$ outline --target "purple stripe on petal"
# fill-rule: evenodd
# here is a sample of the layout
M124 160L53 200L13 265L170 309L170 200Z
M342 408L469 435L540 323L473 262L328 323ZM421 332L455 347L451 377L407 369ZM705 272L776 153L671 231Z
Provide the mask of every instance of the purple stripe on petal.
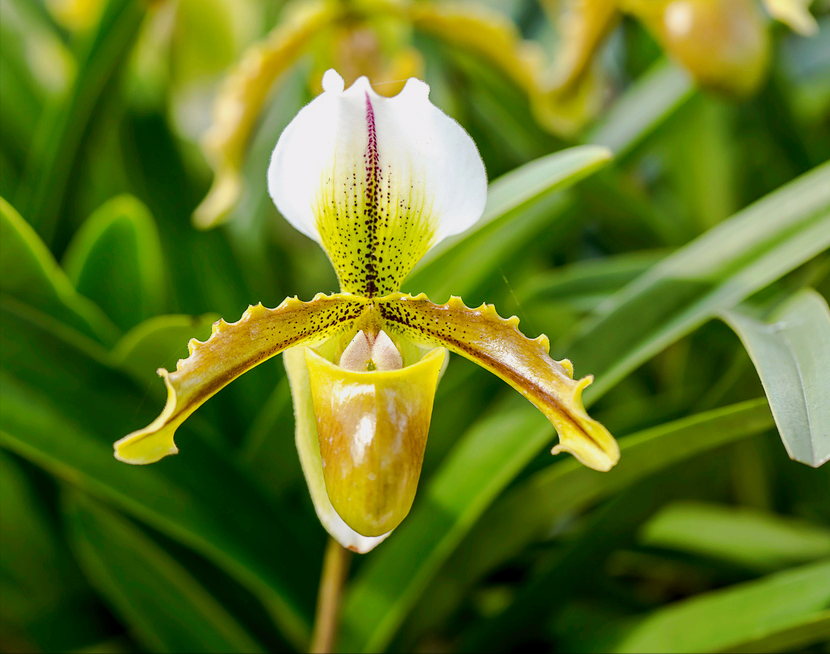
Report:
M365 266L365 283L367 297L374 297L377 293L377 254L378 238L377 234L379 215L380 176L381 175L374 110L369 96L366 92L366 118L368 138L364 158L366 174L365 185L365 201L366 213L365 218L367 230L367 250Z

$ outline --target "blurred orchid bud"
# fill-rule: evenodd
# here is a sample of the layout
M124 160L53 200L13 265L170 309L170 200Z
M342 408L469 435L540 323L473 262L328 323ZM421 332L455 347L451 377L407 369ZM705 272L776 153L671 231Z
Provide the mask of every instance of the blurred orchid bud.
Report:
M700 85L739 96L751 94L763 80L769 60L769 41L766 21L755 0L621 0L621 9L640 19L668 53L687 69Z

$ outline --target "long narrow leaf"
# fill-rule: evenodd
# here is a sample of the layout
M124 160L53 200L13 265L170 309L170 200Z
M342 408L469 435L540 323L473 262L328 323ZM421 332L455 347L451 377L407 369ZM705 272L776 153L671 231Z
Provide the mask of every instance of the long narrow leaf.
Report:
M602 651L619 652L708 652L723 651L764 652L788 651L830 638L830 561L826 561L775 574L762 579L706 594L658 610L625 629L622 634L601 644Z
M804 521L787 518L749 507L739 507L708 503L686 501L673 503L660 511L642 530L641 541L647 545L672 549L735 563L752 570L768 572L781 568L830 557L830 529Z
M46 107L41 117L30 152L16 202L46 243L51 242L65 197L70 176L81 149L82 137L107 85L119 71L136 36L144 14L142 3L137 0L108 0L97 26L84 45L79 60L78 72L71 88Z
M300 520L289 521L233 463L231 454L208 446L205 438L193 438L186 462L136 467L123 465L112 456L112 441L127 431L127 424L149 419L152 407L143 406L134 388L123 376L63 344L36 323L5 309L2 315L4 362L14 374L2 373L3 400L0 404L1 444L56 475L131 514L205 555L257 594L268 605L288 638L301 647L307 637L313 600L316 565L313 552L322 549ZM87 396L79 399L77 388L92 389Z
M123 195L107 201L88 218L73 238L63 259L63 267L79 293L97 303L121 329L126 331L140 322L162 312L165 304L166 271L155 221L145 206L133 196Z
M586 139L587 142L607 147L613 151L616 156L625 156L692 96L695 87L689 74L674 63L663 60L659 62L633 83L611 108L603 121L593 128Z
M512 244L514 248L532 237L533 231L551 219L551 208L561 205L552 195L567 188L607 164L612 156L607 148L589 145L557 152L531 162L491 182L484 214L472 230L443 242L433 249L407 280L406 287L417 291L428 290L440 298L447 292L445 281L452 279L454 286L448 291L459 295L474 286L481 277L492 272L493 264L505 256L505 251L512 251L506 244ZM447 266L463 265L462 275L448 275ZM518 239L522 223L531 222L529 233Z
M597 473L567 460L532 477L487 514L465 540L465 548L452 558L452 564L441 568L487 507L493 498L552 434L543 417L510 401L501 403L487 419L480 421L456 448L433 479L405 523L363 569L346 597L342 651L373 651L385 647L424 588L442 569L442 591L456 596L471 581L521 549L560 514L576 510L668 464L771 427L772 423L766 403L762 400L723 409L661 427L621 441L621 462L612 473Z
M645 251L585 260L533 277L517 289L516 294L527 304L541 302L567 303L577 308L588 307L592 308L621 288L641 275L667 255L666 251L660 250L652 251Z
M261 652L265 651L195 578L137 527L80 493L71 493L65 505L75 546L91 580L132 628L135 635L147 646L158 651L223 652Z
M830 164L824 164L748 207L679 250L623 289L602 306L578 328L576 334L560 345L579 368L593 373L597 380L586 392L586 397L596 399L635 368L676 340L826 249L830 246Z
M51 316L60 322L101 344L112 344L118 336L118 330L94 303L78 294L72 284L39 237L29 225L9 203L0 197L0 292Z
M586 524L573 538L560 540L560 546L548 561L518 588L515 598L501 611L480 621L464 640L459 650L466 653L483 651L489 648L496 650L511 650L533 639L547 616L561 612L566 604L565 599L572 597L610 554L632 542L635 536L637 526L649 519L668 499L684 492L689 482L682 473L671 475L654 475L627 488L589 516ZM552 597L560 601L551 602Z
M442 620L455 609L473 584L541 538L562 517L577 513L665 467L762 432L774 426L766 401L762 398L695 415L632 435L621 440L621 461L611 473L598 474L570 461L563 461L538 472L509 492L485 513L442 567L426 597L431 599L419 609L419 617L431 623Z

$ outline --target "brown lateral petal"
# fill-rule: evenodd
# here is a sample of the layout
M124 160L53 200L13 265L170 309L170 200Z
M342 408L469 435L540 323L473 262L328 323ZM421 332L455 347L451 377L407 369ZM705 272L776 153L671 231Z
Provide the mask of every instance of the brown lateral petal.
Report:
M211 337L205 342L190 340L188 358L178 361L176 370L172 373L160 368L159 373L164 378L168 391L167 403L158 418L146 428L133 432L115 443L115 457L124 462L134 464L149 464L178 451L173 439L176 428L204 402L240 375L291 346L330 337L349 328L370 307L369 300L345 294L325 295L319 294L309 302L302 302L295 298L288 298L272 310L259 305L249 307L238 322L229 324L222 320L215 322Z
M560 442L552 452L568 451L586 466L602 471L608 471L619 459L619 447L605 427L588 416L582 404L581 391L593 381L590 376L577 380L572 379L573 369L569 361L556 362L549 357L549 340L543 335L531 341L517 330L518 318L500 319L492 305L483 305L477 309L467 308L459 298L453 297L445 305L435 305L424 295L412 296L396 293L374 301L385 321L384 330L398 333L418 343L440 345L471 360L497 375L522 394L544 413L559 433Z

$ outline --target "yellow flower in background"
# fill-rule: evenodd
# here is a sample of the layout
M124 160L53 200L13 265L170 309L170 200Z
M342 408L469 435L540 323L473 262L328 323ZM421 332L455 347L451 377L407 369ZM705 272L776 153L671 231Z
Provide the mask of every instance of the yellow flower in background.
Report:
M194 225L210 229L225 220L243 192L242 166L249 139L272 87L304 56L311 56L313 87L317 92L321 73L331 67L338 68L350 83L362 75L371 76L384 95L395 95L408 77L423 77L424 65L420 52L412 45L414 31L427 34L449 44L483 56L518 85L534 95L539 83L543 57L538 44L521 40L516 26L506 17L477 3L457 3L409 2L405 0L298 0L286 6L276 27L261 42L250 47L226 79L215 101L212 122L201 141L202 149L215 174L211 189L194 213Z
M559 38L552 57L546 57L541 43L522 38L516 25L506 16L479 2L440 2L401 0L296 0L286 6L276 27L260 42L250 47L227 77L215 101L212 120L200 143L214 174L212 188L192 216L196 227L211 229L225 220L243 193L242 165L250 138L272 87L303 57L310 57L314 91L321 72L330 67L340 69L348 82L369 74L385 95L395 95L405 78L424 75L424 62L412 36L425 34L452 49L483 61L526 95L532 113L542 128L565 139L572 139L598 114L611 91L597 53L624 13L642 22L667 53L692 74L698 84L737 96L754 92L767 74L770 48L767 23L758 0L541 0ZM808 0L762 0L769 14L805 35L816 33L817 25L807 9Z
M68 29L80 31L87 29L94 25L100 17L104 6L104 0L46 0L46 7L59 23Z
M545 9L558 28L561 40L555 53L552 80L553 88L563 93L591 82L597 52L622 15L629 15L641 22L667 53L689 72L699 85L733 95L744 96L756 91L767 73L770 54L770 46L767 22L762 10L804 36L814 35L818 29L817 23L808 10L810 0L717 0L542 0Z
M344 547L367 553L389 534L408 514L418 483L437 383L450 350L471 360L505 380L541 410L558 431L560 442L552 452L568 451L590 468L607 471L619 460L619 447L605 428L586 414L580 394L593 378L574 380L571 362L550 359L548 338L528 339L517 330L518 318L501 319L490 304L472 310L455 297L443 305L400 292L401 282L421 257L442 239L470 228L483 213L488 183L483 164L470 135L429 101L427 84L411 78L395 98L378 96L364 76L347 89L342 78L331 69L323 76L323 93L301 110L279 138L268 172L268 189L281 212L293 226L322 245L337 272L342 292L304 302L291 297L273 310L254 305L235 323L217 322L207 342L190 341L188 358L178 362L175 372L160 370L168 389L168 401L160 416L146 428L132 433L115 443L115 457L128 463L149 464L178 451L173 439L176 428L198 407L236 377L283 351L295 408L297 446L317 514L327 531Z

